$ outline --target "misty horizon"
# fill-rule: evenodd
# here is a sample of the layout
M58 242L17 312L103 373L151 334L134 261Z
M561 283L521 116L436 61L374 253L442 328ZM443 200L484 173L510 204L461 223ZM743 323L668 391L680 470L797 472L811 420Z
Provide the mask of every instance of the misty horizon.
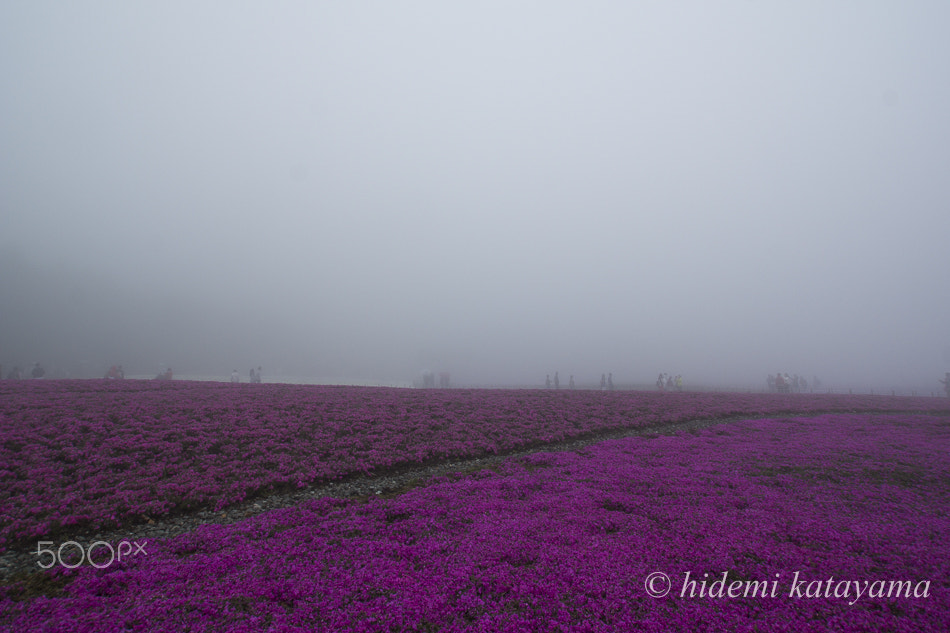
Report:
M212 2L151 6L36 3L0 7L0 333L1 371L39 361L76 375L101 376L113 363L144 376L172 366L176 373L222 376L262 365L265 374L411 384L424 370L448 371L459 385L542 385L546 374L590 385L610 371L618 384L651 384L659 372L681 374L688 384L764 387L767 374L781 371L837 386L933 390L950 366L950 296L946 285L950 147L947 23L950 8L939 3L761 6L737 1L714 6L540 3L451 6L428 2L378 6L295 2L222 11Z

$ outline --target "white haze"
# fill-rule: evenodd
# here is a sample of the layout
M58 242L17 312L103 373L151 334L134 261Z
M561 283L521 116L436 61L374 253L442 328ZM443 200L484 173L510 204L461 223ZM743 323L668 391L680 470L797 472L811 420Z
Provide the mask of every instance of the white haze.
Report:
M820 377L828 384L933 389L950 364L948 269L950 132L950 4L943 2L160 2L4 2L0 10L0 361L5 369L35 361L96 375L115 362L145 374L167 364L183 372L225 375L261 364L267 373L410 381L423 369L451 371L456 383L533 385L550 373L592 383L605 371L624 383L651 383L660 371L683 375L688 383L764 386L766 374L780 371Z

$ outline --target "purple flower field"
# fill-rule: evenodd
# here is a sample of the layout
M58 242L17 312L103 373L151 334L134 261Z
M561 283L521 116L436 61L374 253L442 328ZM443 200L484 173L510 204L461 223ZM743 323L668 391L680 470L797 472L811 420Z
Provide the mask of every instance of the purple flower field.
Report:
M441 478L392 499L373 499L366 503L326 499L264 514L230 526L209 525L168 541L150 543L148 554L101 570L87 567L56 573L70 581L58 598L0 602L0 625L16 630L459 631L826 631L943 631L950 616L950 421L945 415L852 413L735 421L680 435L607 440L576 452L538 453L505 461L500 468Z
M222 509L253 496L401 466L417 466L447 459L494 454L590 434L699 418L835 411L946 411L949 403L944 399L871 396L507 390L440 390L142 381L77 380L73 381L0 381L0 550L45 538L120 526L198 508Z
M934 411L948 408L945 399L868 396L612 392L583 391L435 390L177 382L95 381L1 381L0 391L0 551L13 544L89 529L111 528L197 508L221 509L256 495L399 466L420 465L451 458L477 457L600 432L699 418L815 411L884 410Z

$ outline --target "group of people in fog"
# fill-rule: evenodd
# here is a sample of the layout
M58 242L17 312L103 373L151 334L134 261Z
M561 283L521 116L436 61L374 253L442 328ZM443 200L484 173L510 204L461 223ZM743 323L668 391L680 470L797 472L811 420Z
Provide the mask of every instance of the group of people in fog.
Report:
M124 379L124 371L122 365L112 365L105 375L103 379L109 379L113 380L118 379Z
M249 382L252 384L257 384L261 383L262 371L262 367L258 366L256 369L252 367L249 371ZM231 383L240 383L240 377L236 369L234 369L231 374L231 378L230 379Z
M655 383L658 391L675 391L679 392L683 391L683 380L681 375L672 376L671 374L660 373Z
M36 379L40 379L46 377L46 370L39 362L35 362L31 371L30 372L29 377ZM15 366L4 376L8 380L19 380L27 377L19 366ZM2 365L0 365L0 377L3 377Z
M436 388L436 374L428 370L422 371L422 388ZM443 371L438 373L438 388L450 388L450 372Z
M791 376L788 374L779 372L774 375L769 374L767 378L767 384L770 392L781 393L802 393L807 391L809 386L805 378L795 374Z
M674 376L662 373L657 378L656 384L658 391L683 391L683 380L681 375ZM616 387L614 382L612 373L602 373L600 378L599 387L600 391L615 391ZM560 389L560 383L559 372L555 372L552 381L551 374L546 375L545 384L545 389ZM568 389L571 390L575 389L575 382L574 377L572 374L569 378Z
M608 374L602 374L600 381L600 390L606 390L613 391L614 387L612 373ZM559 390L561 386L560 383L559 372L555 371L553 382L549 374L545 377L545 388L550 389ZM572 390L576 389L576 383L573 375L570 374L567 389Z
M807 393L810 388L813 392L821 388L821 382L815 376L810 384L802 375L779 372L767 376L768 391L775 393ZM0 364L0 377L9 380L17 380L29 378L40 379L47 377L47 371L40 362L35 362L28 373L19 366L15 366L5 374ZM683 376L659 373L655 383L656 389L661 392L682 392L684 388ZM421 384L422 388L450 388L450 376L448 372L435 373L431 371L423 371ZM109 380L125 379L124 367L120 364L110 366L103 378ZM599 389L603 391L612 391L616 389L612 373L605 373L600 376ZM559 372L555 371L552 377L549 373L545 378L545 388L558 390L562 387ZM249 383L258 384L262 382L262 366L249 370ZM173 370L169 367L159 372L153 379L167 381L173 380ZM938 380L947 396L950 397L950 372L946 372L944 378ZM231 372L230 382L241 383L240 377L236 369ZM572 390L576 388L574 375L570 375L566 389ZM59 372L54 372L54 376L62 377Z
M553 382L551 381L550 375L546 375L545 383L546 389L551 389L552 387L556 390L560 389L560 383L559 372L555 371ZM569 378L568 389L572 390L575 389L575 382L572 374Z

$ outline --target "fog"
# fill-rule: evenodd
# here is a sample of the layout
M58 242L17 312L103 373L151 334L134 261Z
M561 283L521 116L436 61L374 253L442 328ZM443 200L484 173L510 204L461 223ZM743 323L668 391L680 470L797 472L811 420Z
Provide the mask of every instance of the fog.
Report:
M651 384L659 372L682 374L687 384L765 386L765 375L779 371L821 378L825 384L938 390L937 379L950 369L950 294L947 283L950 194L949 4L942 2L634 2L439 2L109 3L3 2L0 11L0 358L3 370L39 361L70 376L100 376L113 363L144 376L170 365L179 374L226 376L262 364L266 380L286 376L388 383L414 380L422 370L449 371L456 385L531 385L556 372L588 384L610 371L618 383Z

